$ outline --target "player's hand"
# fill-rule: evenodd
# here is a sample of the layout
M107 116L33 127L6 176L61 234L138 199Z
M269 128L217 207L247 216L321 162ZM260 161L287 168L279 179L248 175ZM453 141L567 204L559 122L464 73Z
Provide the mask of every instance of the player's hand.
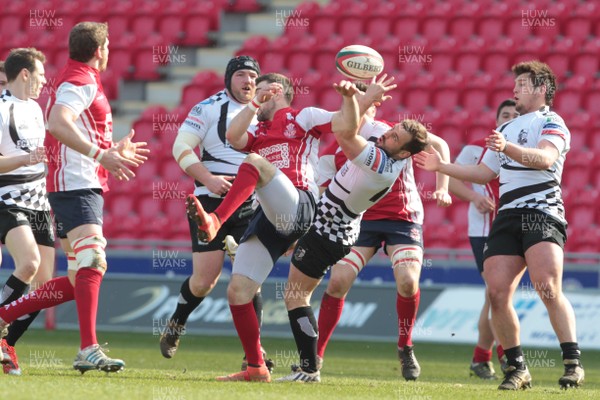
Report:
M283 86L279 83L274 82L269 84L264 88L257 90L255 97L257 103L261 104L269 100L278 94L283 94Z
M495 130L493 130L493 133L485 139L485 143L487 148L493 151L498 152L503 152L506 148L507 143L506 139L502 133Z
M129 181L129 179L135 177L135 174L129 169L127 165L132 165L136 166L138 165L123 157L120 153L118 147L112 147L112 148L105 150L102 157L99 162L103 167L113 175L116 179L120 181L122 180Z
M120 155L125 159L133 166L140 166L143 162L147 160L147 156L150 152L150 150L146 148L147 144L146 142L132 142L132 138L134 137L135 133L134 129L131 129L130 133L118 142L116 147Z
M431 147L426 151L422 151L412 156L415 163L418 167L424 169L428 171L437 171L441 168L442 160L439 152L435 148Z
M232 185L231 181L235 178L231 176L216 175L212 175L211 177L205 184L209 191L215 194L223 196L229 191Z
M345 97L351 97L360 92L352 82L344 80L342 80L339 84L335 83L334 82L333 86L336 91L336 92Z
M25 166L30 166L35 164L48 162L48 160L45 147L38 147L34 149L28 155L24 156L25 158Z
M388 92L396 88L397 85L391 83L395 80L393 76L388 79L387 74L383 73L379 78L373 77L370 84L367 89L364 95L366 101L375 106L380 106L382 102L392 98L392 96L385 94Z
M489 197L478 194L477 193L475 197L472 201L478 211L482 214L493 212L495 208L495 205L493 201Z
M433 199L437 201L437 206L442 207L447 207L451 205L452 203L452 199L450 195L447 190L441 189L439 189L433 192Z

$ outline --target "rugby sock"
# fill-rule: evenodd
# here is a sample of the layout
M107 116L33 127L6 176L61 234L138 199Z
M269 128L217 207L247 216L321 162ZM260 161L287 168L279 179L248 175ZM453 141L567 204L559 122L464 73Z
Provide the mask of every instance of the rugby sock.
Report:
M96 320L100 287L103 275L100 271L94 268L86 268L78 269L75 280L76 281L74 290L80 329L81 349L83 349L97 343L96 332Z
M309 306L297 308L288 312L290 323L300 359L300 366L303 371L309 373L313 373L317 371L316 359L317 349L318 326L312 308Z
M236 177L229 191L221 203L214 212L219 218L222 224L236 211L238 207L242 205L254 191L259 179L260 174L257 168L251 164L244 162L240 166Z
M197 297L192 294L190 287L190 278L188 277L183 283L181 287L176 309L170 319L181 325L185 325L189 316L198 306L204 299L204 297Z
M562 356L563 360L579 360L581 355L577 342L564 342L560 344L560 346L562 350Z
M396 305L398 318L398 327L399 331L398 348L402 349L406 346L412 346L412 331L415 322L420 300L420 288L412 297L404 297L397 293L397 301Z
M261 292L257 292L254 297L253 300L253 305L256 315L259 327L259 328L262 327L263 311L263 305L262 296Z
M29 285L19 279L13 275L10 275L5 284L0 295L0 306L2 306L16 300L24 294L27 290Z
M524 358L521 346L517 346L509 349L504 349L505 354L507 358L507 365L516 367L519 370L524 370L526 367Z
M325 350L333 332L339 321L344 307L345 298L338 298L331 296L325 292L321 302L318 321L318 333L319 331L317 346L317 354L323 359Z
M13 322L11 324L8 329L8 335L4 338L9 346L15 346L16 343L25 332L37 316L40 311L35 311L34 313L28 314Z
M487 362L491 361L492 355L492 351L490 350L486 350L478 346L476 346L474 350L473 359L472 358L473 363L478 363Z
M265 364L262 354L260 339L260 329L256 315L255 309L253 303L251 302L241 305L230 305L230 308L234 324L243 347L247 360L249 366L254 367L259 367Z
M497 356L499 361L502 362L502 359L505 354L503 348L499 343L496 348L496 350Z
M25 315L47 308L61 304L74 299L74 289L67 276L51 279L38 289L13 302L6 305L0 309L0 318L6 322L12 322Z

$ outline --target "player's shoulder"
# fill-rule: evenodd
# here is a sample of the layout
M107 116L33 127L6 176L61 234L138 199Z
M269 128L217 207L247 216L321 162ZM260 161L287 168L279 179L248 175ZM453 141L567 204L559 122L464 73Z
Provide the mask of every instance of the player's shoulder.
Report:
M559 114L554 111L550 110L548 110L544 112L539 112L538 120L539 118L543 124L553 123L562 125L566 125L563 119Z
M224 103L230 100L225 91L226 90L222 90L201 101L194 105L190 111L190 115L207 115L213 113L220 113L221 108Z

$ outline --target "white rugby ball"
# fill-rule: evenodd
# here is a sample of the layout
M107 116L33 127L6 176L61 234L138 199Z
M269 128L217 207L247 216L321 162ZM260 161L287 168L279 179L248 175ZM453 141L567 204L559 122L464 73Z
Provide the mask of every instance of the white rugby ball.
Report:
M336 66L339 72L351 79L369 79L380 74L383 70L384 66L384 62L382 56L376 51L368 46L360 45L351 45L343 48L336 54Z

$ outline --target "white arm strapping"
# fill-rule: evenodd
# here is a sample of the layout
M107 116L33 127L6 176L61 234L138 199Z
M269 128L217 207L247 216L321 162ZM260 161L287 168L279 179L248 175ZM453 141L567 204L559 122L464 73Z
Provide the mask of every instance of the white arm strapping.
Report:
M172 152L173 156L180 166L184 171L191 165L200 162L200 160L194 150L201 142L201 139L196 135L192 133L180 130L174 142Z

